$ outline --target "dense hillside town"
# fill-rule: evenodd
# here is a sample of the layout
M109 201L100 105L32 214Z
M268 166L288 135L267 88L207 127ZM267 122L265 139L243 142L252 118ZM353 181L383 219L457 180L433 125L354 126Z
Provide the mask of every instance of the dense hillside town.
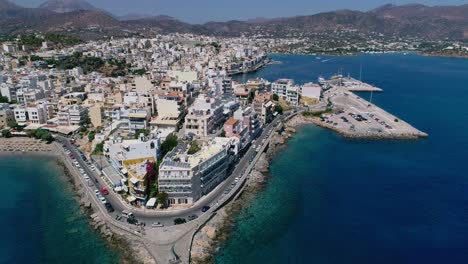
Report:
M17 135L27 135L34 131L44 131L58 135L71 136L80 147L81 154L95 164L105 177L108 186L116 191L130 204L137 207L145 206L149 199L159 197L158 204L177 205L192 204L224 180L235 163L279 112L301 104L315 104L321 95L321 86L312 84L296 85L293 80L280 79L272 83L263 79L251 79L244 83L235 82L230 76L256 70L271 62L264 50L270 45L266 40L251 41L240 38L219 38L190 35L172 34L152 38L128 38L105 41L93 41L61 48L45 40L37 47L24 44L19 40L13 40L3 43L0 58L1 128L6 136Z

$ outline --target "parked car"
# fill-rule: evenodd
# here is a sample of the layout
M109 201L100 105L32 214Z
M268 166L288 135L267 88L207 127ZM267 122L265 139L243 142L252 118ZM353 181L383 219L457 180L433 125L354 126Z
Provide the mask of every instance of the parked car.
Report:
M114 208L113 207L110 203L106 203L105 206L107 210L109 213L114 212Z
M101 189L101 193L104 195L108 195L109 193L109 192L106 187L102 187Z
M210 206L203 206L201 210L203 212L207 212L210 208Z
M177 218L175 219L174 220L174 225L176 225L183 224L187 222L185 218Z
M199 217L196 215L191 215L187 217L189 221L191 221L196 219Z
M162 223L158 222L154 222L154 224L153 222L151 226L154 227L163 227L164 225Z
M122 216L128 218L134 218L134 217L133 213L127 210L123 210L122 212Z

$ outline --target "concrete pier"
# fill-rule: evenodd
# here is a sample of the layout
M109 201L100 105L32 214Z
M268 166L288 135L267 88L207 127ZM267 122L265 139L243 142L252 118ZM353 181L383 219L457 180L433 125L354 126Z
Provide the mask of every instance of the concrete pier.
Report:
M324 99L332 106L333 112L329 113L323 114L321 118L315 118L314 122L319 125L336 131L345 136L355 138L377 138L400 139L410 139L423 138L429 135L415 128L408 123L393 115L364 99L349 91L349 89L343 89L343 86L337 86L331 85L331 88L324 92Z
M351 77L345 77L341 79L342 84L341 88L354 92L383 92L383 90L382 89L361 81L353 78Z

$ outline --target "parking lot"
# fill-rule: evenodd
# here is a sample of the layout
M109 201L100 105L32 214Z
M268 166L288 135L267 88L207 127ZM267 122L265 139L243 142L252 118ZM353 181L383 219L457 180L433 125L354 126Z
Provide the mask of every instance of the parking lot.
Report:
M329 114L325 114L321 117L321 121L326 126L343 133L354 136L369 136L396 137L404 135L422 135L424 134L407 123L355 94L349 91L343 90L338 87L334 87L324 93L324 98L330 102L333 106L334 111Z

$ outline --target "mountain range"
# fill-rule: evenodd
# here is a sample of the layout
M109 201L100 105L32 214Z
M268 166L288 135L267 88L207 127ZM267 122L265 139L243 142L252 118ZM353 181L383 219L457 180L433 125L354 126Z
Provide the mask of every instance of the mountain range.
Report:
M50 0L34 8L23 7L6 0L0 0L0 35L7 35L23 33L48 32L64 33L78 36L82 38L98 38L104 36L119 36L131 34L172 33L188 33L229 36L252 35L257 34L279 37L289 36L293 34L304 36L341 31L346 32L375 33L393 37L412 38L420 38L430 40L441 40L445 39L468 40L468 4L457 6L427 6L419 4L403 5L399 6L388 4L366 12L350 10L339 10L311 15L268 19L264 18L258 18L245 21L209 22L204 24L189 24L172 17L159 15L134 14L118 17L95 7L84 0Z

